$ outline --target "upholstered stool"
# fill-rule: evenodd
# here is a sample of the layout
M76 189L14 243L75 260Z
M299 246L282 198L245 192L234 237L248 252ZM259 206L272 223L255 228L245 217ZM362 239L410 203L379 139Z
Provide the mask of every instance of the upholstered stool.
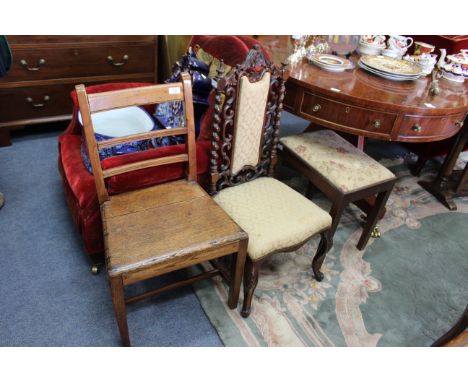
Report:
M284 137L280 141L282 145L282 156L284 163L294 168L309 179L310 183L324 193L333 203L330 213L333 219L331 231L333 235L339 223L343 211L349 203L359 201L377 195L374 204L367 213L367 221L357 246L360 250L365 247L378 219L383 211L396 179L393 173L340 136L331 130L320 130L296 135Z

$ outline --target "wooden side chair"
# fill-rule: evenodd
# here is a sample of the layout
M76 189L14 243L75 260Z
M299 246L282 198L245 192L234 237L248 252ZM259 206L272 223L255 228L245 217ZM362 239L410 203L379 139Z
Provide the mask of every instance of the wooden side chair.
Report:
M232 309L237 307L240 288L246 255L248 236L211 198L196 182L195 135L190 75L181 73L182 82L87 95L84 85L76 86L83 123L102 214L105 242L106 262L114 308L123 346L130 346L126 312L126 305L218 274L218 270L214 269L188 279L131 297L125 298L124 286L227 255L232 255L232 268L228 305ZM185 126L116 138L97 142L94 135L91 113L135 105L151 104L176 100L185 101ZM186 135L186 153L155 159L151 159L103 170L99 161L98 150L102 148L133 141L168 135ZM185 179L116 195L109 195L106 188L105 179L115 175L150 167L187 161L187 175Z
M293 251L301 246L316 234L321 234L321 240L316 254L312 262L312 269L317 280L322 280L323 276L320 269L331 243L329 232L331 216L299 193L272 177L277 159L278 134L284 93L283 67L279 69L265 60L257 45L249 53L244 63L238 66L227 76L222 76L223 69L218 70L212 138L212 147L210 161L210 172L211 178L210 191L216 202L249 234L246 265L244 275L244 297L242 316L247 317L250 313L253 294L258 281L260 267L264 259L277 252Z
M371 235L374 231L378 219L384 215L385 205L396 181L395 175L389 170L357 148L333 131L329 130L319 130L281 138L281 155L284 163L294 168L309 180L311 185L315 186L333 202L330 213L333 219L331 231L333 236L337 228L343 212L349 203L355 203L367 213L367 220L357 246L359 250L364 249ZM366 204L366 198L372 198L377 194L374 205Z

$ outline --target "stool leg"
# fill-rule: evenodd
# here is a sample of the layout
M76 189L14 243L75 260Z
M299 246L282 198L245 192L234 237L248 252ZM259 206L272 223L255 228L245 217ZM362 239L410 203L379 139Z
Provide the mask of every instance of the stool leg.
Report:
M126 313L126 312L123 283L122 277L118 276L114 277L110 277L110 285L113 305L119 329L121 340L123 346L131 346L130 344Z
M312 267L315 279L318 281L322 281L324 276L320 269L328 252L333 244L333 236L331 233L331 229L321 233L321 238L316 254L313 259L312 263Z
M242 310L241 315L244 317L248 317L251 312L251 304L254 291L258 283L259 272L261 261L253 262L248 256L245 263L244 280L243 284L244 286L244 298Z
M248 240L241 241L240 247L238 253L233 255L233 263L231 267L232 271L229 293L228 305L231 310L237 308L240 291L241 284L243 275L247 252L247 248Z
M389 189L378 194L373 208L370 212L367 217L367 221L361 236L357 245L357 248L360 250L364 249L378 220L378 219L382 212L391 193L393 188L393 184Z
M330 211L330 214L332 218L332 224L330 230L329 228L330 233L330 237L333 238L338 226L345 208L346 208L347 204L348 203L345 203L343 198L342 198L338 201L333 203L332 207Z

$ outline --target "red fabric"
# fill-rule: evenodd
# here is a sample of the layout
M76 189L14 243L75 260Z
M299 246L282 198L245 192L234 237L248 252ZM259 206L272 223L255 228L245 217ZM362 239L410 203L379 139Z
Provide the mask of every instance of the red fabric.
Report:
M62 179L66 200L74 222L83 240L85 249L88 255L93 256L104 252L101 217L93 175L88 172L83 163L80 152L81 144L81 127L77 120L78 104L75 91L71 91L71 96L74 106L72 119L67 129L59 138L59 169ZM112 177L108 181L108 191L112 194L124 192L182 178L185 170L185 164L173 164L154 168L145 169ZM258 43L253 39L241 36L193 36L191 45L198 44L206 51L232 66L242 62L252 45ZM213 112L214 94L211 94L209 100L210 107L202 118L200 132L197 142L197 170L199 182L203 185L208 180L209 158L209 152L211 144L211 131ZM102 162L102 167L106 169L140 160L165 156L184 152L184 145L176 145L108 158ZM110 83L86 87L87 94L152 85L147 83ZM154 106L149 106L151 114L154 110ZM269 58L268 53L264 54Z
M224 61L224 63L230 66L234 66L243 62L247 54L253 45L257 44L261 46L262 51L266 58L270 60L270 54L261 45L258 41L250 37L244 36L220 35L214 35L204 36L194 35L191 40L189 45L192 46L198 45L209 54Z
M68 134L59 136L59 150L60 160L64 176L67 181L69 187L75 198L80 209L85 209L92 204L94 208L98 208L96 189L94 178L92 174L86 169L82 159L80 149L82 141L81 135Z
M155 167L134 171L109 178L107 184L109 194L115 194L125 192L183 178L185 174L186 165L183 163L177 163ZM181 145L169 146L134 153L111 157L102 161L102 168L106 169L138 161L185 153L185 144ZM212 142L207 141L198 141L196 146L197 156L197 173L200 177L208 171L209 159L209 150Z

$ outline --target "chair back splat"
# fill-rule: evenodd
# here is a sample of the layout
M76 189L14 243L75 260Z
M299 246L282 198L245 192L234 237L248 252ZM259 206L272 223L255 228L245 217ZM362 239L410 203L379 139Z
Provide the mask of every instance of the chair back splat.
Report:
M193 107L190 74L183 72L181 76L181 82L168 84L149 86L133 89L128 89L92 94L87 94L84 85L77 85L76 89L80 110L82 117L85 136L96 185L99 202L102 204L110 199L106 186L105 179L115 175L146 168L174 163L187 162L187 180L196 181L196 161L195 134L193 114ZM98 142L95 138L91 114L99 112L131 106L139 106L165 102L169 101L184 101L185 107L185 126L171 129L153 131L114 138ZM186 135L186 153L141 161L103 170L99 158L99 150L104 148L145 139L164 137L169 135Z
M210 194L214 195L224 188L237 185L262 176L272 176L277 159L277 147L279 140L279 127L285 88L285 82L283 77L286 64L282 64L280 68L267 61L258 46L254 46L247 56L245 62L239 65L227 76L223 76L223 70L220 66L216 79L217 85L215 92L215 106L210 165Z

